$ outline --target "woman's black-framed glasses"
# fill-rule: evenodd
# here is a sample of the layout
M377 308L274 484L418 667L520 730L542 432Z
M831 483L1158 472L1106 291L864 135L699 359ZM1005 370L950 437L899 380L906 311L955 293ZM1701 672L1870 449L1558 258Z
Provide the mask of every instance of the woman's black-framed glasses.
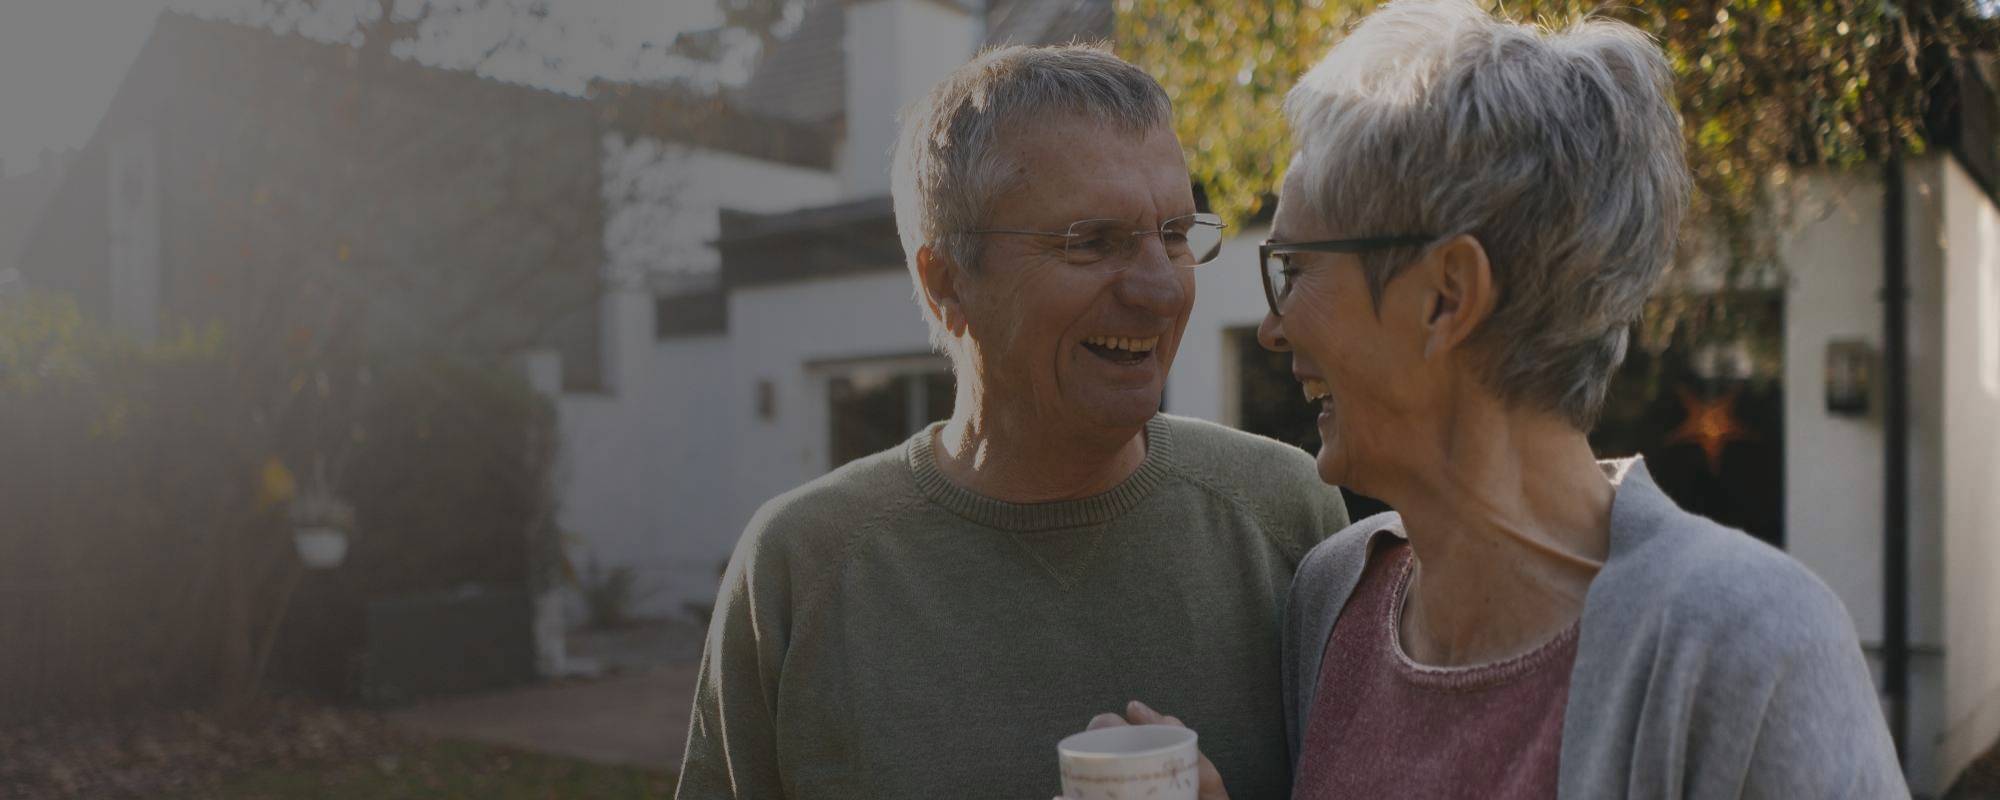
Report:
M1428 235L1403 235L1303 242L1280 242L1266 241L1259 245L1259 263L1263 286L1270 312L1275 317L1281 317L1280 306L1291 290L1291 284L1298 271L1290 265L1289 255L1296 253L1345 253L1356 254L1389 248L1422 245L1436 238Z
M1158 236L1171 262L1178 267L1193 267L1212 262L1219 254L1224 224L1217 214L1197 213L1165 220L1158 229L1134 230L1130 221L1107 219L1091 219L1074 222L1065 231L1045 231L1006 229L984 229L964 231L968 234L1002 234L1063 238L1063 257L1068 263L1106 273L1122 271L1137 262L1136 255L1144 237Z

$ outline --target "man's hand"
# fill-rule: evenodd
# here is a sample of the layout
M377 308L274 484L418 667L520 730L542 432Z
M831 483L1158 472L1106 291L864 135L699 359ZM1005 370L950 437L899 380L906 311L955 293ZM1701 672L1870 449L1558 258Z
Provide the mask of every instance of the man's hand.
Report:
M1186 728L1179 718L1161 714L1135 699L1129 703L1124 716L1109 712L1097 715L1088 723L1087 730L1126 725L1168 725ZM1218 771L1206 756L1199 754L1199 776L1198 795L1201 800L1228 800L1228 795Z

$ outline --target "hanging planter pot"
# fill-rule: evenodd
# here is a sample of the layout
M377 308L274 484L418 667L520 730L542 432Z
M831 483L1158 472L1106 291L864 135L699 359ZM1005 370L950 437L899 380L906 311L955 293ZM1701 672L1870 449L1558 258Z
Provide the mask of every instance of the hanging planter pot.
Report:
M349 542L349 532L354 528L354 511L351 505L324 491L310 491L294 499L289 515L292 524L295 548L302 564L309 569L319 570L336 568L344 562Z
M331 527L300 527L294 529L294 541L296 550L302 564L309 569L320 570L338 568L344 561L348 546L348 535L346 531Z

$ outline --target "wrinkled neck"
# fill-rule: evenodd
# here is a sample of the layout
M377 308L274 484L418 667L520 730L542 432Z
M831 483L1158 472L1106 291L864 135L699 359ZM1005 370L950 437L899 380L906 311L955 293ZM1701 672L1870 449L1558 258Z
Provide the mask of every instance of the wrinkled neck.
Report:
M1396 497L1384 497L1401 512L1416 562L1402 623L1412 659L1444 665L1485 663L1519 655L1550 639L1579 618L1589 584L1608 554L1611 504L1615 489L1599 467L1585 435L1552 416L1487 405L1454 413L1411 469L1394 481Z

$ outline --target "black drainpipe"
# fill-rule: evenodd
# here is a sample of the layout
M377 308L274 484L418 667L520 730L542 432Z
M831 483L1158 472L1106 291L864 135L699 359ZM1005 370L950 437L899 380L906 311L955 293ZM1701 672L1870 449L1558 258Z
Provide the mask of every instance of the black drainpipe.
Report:
M1907 743L1909 694L1908 581L1908 468L1907 303L1904 171L1900 154L1891 151L1885 163L1883 316L1884 328L1884 407L1885 443L1883 649L1885 693L1888 699L1890 728L1900 760L1907 767L1909 757Z

